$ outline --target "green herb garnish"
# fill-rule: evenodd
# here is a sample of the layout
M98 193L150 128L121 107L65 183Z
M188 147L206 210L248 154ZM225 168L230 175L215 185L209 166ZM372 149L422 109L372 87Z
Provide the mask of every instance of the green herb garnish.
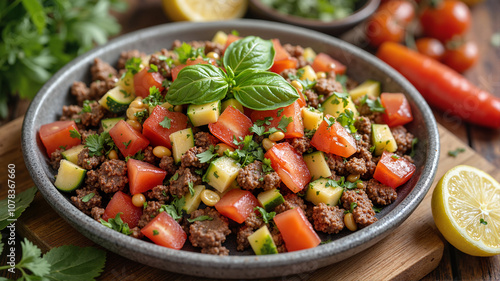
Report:
M254 208L254 210L258 210L261 215L264 222L265 223L267 224L268 223L275 217L276 213L277 212L268 212L263 208L258 206Z
M465 148L456 148L458 149L448 151L448 155L453 157L457 157L459 153L461 153L465 152Z
M107 227L126 235L131 235L132 233L127 223L124 223L120 216L121 216L121 212L114 217L116 218L109 218L107 222L103 219L100 219L101 224L102 224Z
M201 215L203 216L199 216L195 218L191 219L188 218L187 221L191 223L195 222L196 221L203 221L207 220L212 221L213 219L213 218L207 215Z

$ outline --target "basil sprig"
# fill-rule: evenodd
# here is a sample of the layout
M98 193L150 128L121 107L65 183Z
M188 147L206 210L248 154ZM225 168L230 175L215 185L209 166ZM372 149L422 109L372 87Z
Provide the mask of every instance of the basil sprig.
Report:
M250 36L234 42L226 49L223 62L226 72L219 68L210 64L199 64L184 67L178 74L177 78L171 85L165 98L171 105L189 104L203 104L223 99L229 93L235 97L243 106L256 110L270 110L289 105L299 98L297 90L292 86L280 75L267 71L273 65L275 53L272 42L254 36Z

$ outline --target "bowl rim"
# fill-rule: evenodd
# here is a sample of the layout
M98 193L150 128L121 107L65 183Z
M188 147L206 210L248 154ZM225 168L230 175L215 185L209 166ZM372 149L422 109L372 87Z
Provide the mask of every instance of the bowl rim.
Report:
M266 5L259 0L250 0L250 6L254 5L261 13L265 13L270 17L272 17L279 21L291 24L305 26L309 28L330 28L348 26L353 25L367 18L376 11L380 4L381 0L366 0L365 4L351 14L346 17L340 19L329 21L323 21L316 19L303 18L298 16L285 14L278 11Z
M350 256L367 248L359 249L364 245L372 245L383 238L406 219L418 206L429 190L436 173L439 156L439 136L436 123L431 110L419 92L401 75L389 66L367 52L339 39L311 30L286 24L252 19L241 19L232 21L199 23L185 22L165 24L144 29L123 35L78 57L59 70L40 90L30 105L23 121L22 136L22 152L28 170L34 182L48 203L67 221L80 232L97 243L127 258L142 262L133 255L137 253L155 259L161 257L162 261L190 265L201 265L217 269L232 269L242 271L300 264L304 261L320 261L335 255L343 256L349 250L354 251ZM142 38L148 38L166 33L170 30L188 30L194 28L218 30L224 28L246 28L250 26L261 30L265 29L286 33L293 32L358 56L379 68L404 88L422 112L422 116L430 137L426 153L427 157L421 176L410 193L390 212L372 225L329 243L311 249L266 256L215 256L196 252L180 251L158 246L152 243L127 236L103 226L87 215L81 217L81 212L62 195L53 185L42 167L45 163L44 159L40 159L37 143L37 132L39 128L35 128L35 119L50 92L69 75L71 69L86 66L87 61L104 54L115 46L123 46ZM167 269L186 274L198 274L178 268ZM295 267L289 273L297 273L312 270ZM122 247L128 244L134 244L134 250ZM92 231L81 227L81 225L92 226ZM248 274L244 274L240 276L248 277Z

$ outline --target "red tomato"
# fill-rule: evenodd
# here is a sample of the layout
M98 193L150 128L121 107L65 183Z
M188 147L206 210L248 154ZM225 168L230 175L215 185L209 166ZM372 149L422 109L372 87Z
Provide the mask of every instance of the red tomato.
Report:
M162 184L164 179L166 176L166 171L152 164L141 161L132 158L127 161L128 176L130 191L132 195L145 192L157 186Z
M265 153L265 157L271 160L271 167L275 170L283 182L292 192L296 193L302 190L311 180L311 176L306 164L305 163L302 156L287 142L283 142L275 145Z
M380 97L382 105L384 106L385 110L383 117L384 122L390 127L401 125L411 122L413 119L410 106L404 94L400 93L382 93Z
M452 49L447 49L443 57L442 62L453 69L458 72L463 72L467 70L477 63L479 56L479 52L476 43L468 41L456 48Z
M136 96L140 96L144 98L150 95L149 88L155 86L159 89L160 93L164 88L162 85L164 78L159 72L148 72L149 68L150 67L146 67L134 75L134 88Z
M212 59L208 59L208 61L205 59L198 57L200 58L192 59L188 59L185 64L182 64L174 67L171 72L172 76L172 81L174 81L177 77L179 72L185 67L191 65L202 64L206 64L211 63L212 65L216 65L216 61Z
M407 27L414 17L415 11L413 6L410 2L402 0L397 0L385 3L380 6L378 10L368 21L366 27L366 35L372 46L377 47L385 41L399 42L403 40L406 27Z
M227 38L224 51L225 51L230 44L242 38L242 37L231 34L229 34L228 33Z
M445 52L445 49L442 43L438 40L434 38L432 38L425 37L417 40L416 41L416 45L418 52L439 61L441 60Z
M168 147L170 150L172 147L169 137L171 133L187 128L188 120L187 116L185 114L178 112L173 112L159 105L154 108L154 109L150 116L146 120L143 125L143 135L150 141L152 145L157 146L159 145ZM170 119L170 125L166 127L159 125L162 121Z
M143 234L151 240L156 244L169 248L178 250L182 248L187 238L187 235L179 224L167 213L164 211L160 213L143 228L141 229L141 233Z
M294 208L278 214L274 217L274 221L280 232L281 233L287 249L290 252L316 247L320 244L321 240L304 214L301 208Z
M345 73L346 69L346 66L324 53L321 53L317 54L311 66L315 72L323 72L334 71L336 75L337 74L341 75Z
M122 155L126 157L135 155L137 152L142 151L149 145L149 140L123 120L120 120L109 132L109 133L115 144L118 148L122 154Z
M238 110L231 106L228 106L220 116L217 122L208 124L210 132L220 140L233 148L238 148L233 142L235 138L239 143L246 135L250 135L254 134L249 131L253 124L252 121L248 117Z
M281 44L279 39L272 39L273 46L275 50L275 55L274 59L275 63L277 61L284 60L290 58L290 54L285 50Z
M61 147L65 147L66 150L74 146L81 144L81 139L76 137L75 138L71 137L70 131L79 132L75 122L71 120L72 121L56 121L52 123L46 124L41 126L39 131L39 135L41 140L45 147L48 155L50 158L50 154Z
M380 182L395 189L399 186L407 182L412 176L416 169L415 165L404 158L398 156L390 152L384 151L381 158L377 164L373 177Z
M443 42L447 42L457 36L462 36L469 28L471 20L470 10L463 2L455 0L447 0L440 2L435 6L428 5L423 11L420 17L420 21L423 31L427 36L435 38Z
M216 203L215 207L219 213L239 223L243 223L248 216L253 212L255 207L260 205L255 196L249 191L238 189L233 189L228 192Z
M290 68L294 69L297 68L298 62L299 61L295 58L291 57L283 60L275 61L271 68L270 67L269 71L279 74L286 69L290 69Z
M102 217L106 222L110 218L115 218L118 213L121 213L120 217L124 222L128 224L129 228L133 228L137 226L138 223L143 212L143 208L134 206L132 200L130 196L118 190L113 196L106 207L105 211Z
M355 153L357 150L356 142L352 136L340 123L335 121L330 127L325 119L323 120L313 136L311 140L311 145L317 149L326 153L330 153L344 157L348 157ZM334 118L330 115L326 115L325 118L326 119Z
M297 101L299 105L300 108L304 107L305 105L306 107L306 101L304 96L302 92L303 91L297 91L299 92L299 96L300 96L298 100Z
M290 122L286 128L285 138L299 138L304 136L304 130L301 113L301 108L298 101L297 101L288 106L272 110L259 111L255 110L250 115L252 122L256 122L258 120L265 120L266 117L271 117L270 125L263 125L266 127L266 131L270 128L278 128L278 126L283 117L292 118L292 122Z

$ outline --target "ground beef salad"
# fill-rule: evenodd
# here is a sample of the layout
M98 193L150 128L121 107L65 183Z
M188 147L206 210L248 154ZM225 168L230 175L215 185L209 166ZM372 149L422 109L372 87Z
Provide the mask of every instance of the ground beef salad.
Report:
M97 58L90 69L92 81L89 86L82 82L74 82L71 92L78 104L63 106L61 120L41 126L39 134L48 154L52 167L58 171L54 185L62 191L70 192L73 204L85 214L121 233L174 249L181 249L186 242L208 254L229 255L229 250L223 245L229 235L235 235L238 252L252 248L256 255L280 253L316 247L321 241L317 232L332 234L360 229L375 223L377 210L396 201L396 188L409 180L415 170L411 154L417 139L402 126L413 120L406 96L400 93L380 93L380 82L369 80L359 84L345 76L346 67L325 53L317 53L310 48L281 43L278 39L266 40L252 36L244 37L218 32L212 41L174 42L173 46L150 55L134 50L122 53L115 68Z

